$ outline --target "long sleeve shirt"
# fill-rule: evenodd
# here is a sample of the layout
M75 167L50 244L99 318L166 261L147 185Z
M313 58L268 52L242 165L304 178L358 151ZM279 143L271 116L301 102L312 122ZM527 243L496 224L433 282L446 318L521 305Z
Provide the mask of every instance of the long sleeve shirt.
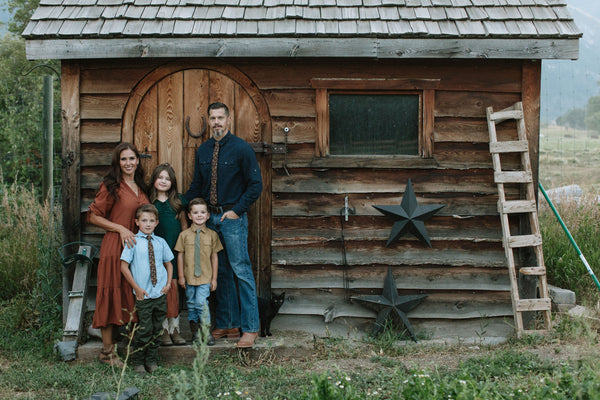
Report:
M217 180L217 206L232 206L232 210L238 215L245 213L258 198L262 191L262 181L260 169L253 150L244 140L228 132L220 141L220 147L218 159ZM211 169L213 152L216 140L212 137L199 146L196 154L193 180L185 196L189 200L199 196L208 202L210 195Z

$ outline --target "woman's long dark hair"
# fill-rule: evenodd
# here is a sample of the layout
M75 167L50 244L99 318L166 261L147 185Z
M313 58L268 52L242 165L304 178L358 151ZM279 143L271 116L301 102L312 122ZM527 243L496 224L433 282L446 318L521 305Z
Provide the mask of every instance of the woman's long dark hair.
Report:
M135 145L127 142L123 142L117 145L113 151L111 165L109 172L103 177L103 182L109 193L115 200L118 199L117 189L118 189L122 180L120 162L120 155L123 151L128 149L134 152L138 160L140 160L140 155ZM140 162L137 167L134 174L134 181L143 192L147 193L147 186L144 180L144 170Z
M149 199L152 204L157 198L157 191L154 185L161 172L166 171L169 176L171 183L171 188L167 191L167 195L169 203L175 212L179 219L180 218L180 214L183 210L182 202L178 194L178 189L176 177L174 169L168 163L164 163L159 165L154 169L150 180Z

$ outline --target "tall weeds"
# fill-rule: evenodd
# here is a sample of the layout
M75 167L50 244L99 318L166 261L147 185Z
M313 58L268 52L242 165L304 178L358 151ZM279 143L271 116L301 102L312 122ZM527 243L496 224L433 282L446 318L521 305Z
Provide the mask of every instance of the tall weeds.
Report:
M600 292L596 286L562 228L547 203L542 198L540 202L539 219L544 244L543 248L549 283L571 290L576 293L578 303L596 303L600 298ZM600 247L598 243L600 239L600 212L597 193L593 193L584 196L578 201L561 202L555 206L578 246L590 265L596 276L600 275Z

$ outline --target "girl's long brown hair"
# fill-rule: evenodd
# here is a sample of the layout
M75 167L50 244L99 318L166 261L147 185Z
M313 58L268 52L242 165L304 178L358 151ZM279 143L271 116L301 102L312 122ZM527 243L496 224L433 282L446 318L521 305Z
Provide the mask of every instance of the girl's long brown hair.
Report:
M168 173L171 184L171 188L167 191L167 195L169 203L175 212L177 216L181 219L183 215L183 206L180 198L178 194L178 188L174 168L167 163L163 163L155 167L151 176L149 198L151 203L154 203L158 195L154 184L161 172L165 171Z
M134 152L138 160L140 160L140 154L134 144L123 142L115 147L112 154L111 166L107 174L103 178L103 182L109 193L115 200L118 199L117 189L118 189L122 180L120 164L120 156L121 152L128 149ZM147 186L144 180L144 170L140 162L137 167L134 174L134 181L143 192L147 193Z

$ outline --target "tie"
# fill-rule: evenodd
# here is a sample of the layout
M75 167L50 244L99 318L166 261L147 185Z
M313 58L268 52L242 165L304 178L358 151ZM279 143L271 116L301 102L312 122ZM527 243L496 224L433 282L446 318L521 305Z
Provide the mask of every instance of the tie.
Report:
M148 241L148 248L149 258L150 268L151 282L153 286L155 286L157 282L157 276L156 269L155 256L153 247L150 235L146 236L146 237Z
M200 235L201 229L197 229L196 234L195 241L194 262L194 275L197 276L201 276L201 246Z
M211 171L210 195L210 204L216 206L217 204L217 177L218 157L220 146L220 141L215 141L212 160Z

